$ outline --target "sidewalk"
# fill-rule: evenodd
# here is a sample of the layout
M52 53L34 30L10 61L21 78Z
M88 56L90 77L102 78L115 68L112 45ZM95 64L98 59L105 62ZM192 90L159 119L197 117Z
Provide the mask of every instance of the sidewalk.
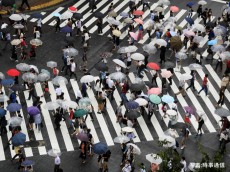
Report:
M23 7L24 8L25 8L24 12L28 12L32 11L39 10L53 6L59 4L63 2L71 1L73 0L28 0L28 2L31 8L30 10L27 10L27 7L25 3ZM2 10L0 10L0 14L5 15L3 14L7 14L7 11L10 10L10 7L2 7ZM22 0L16 0L16 4L17 8L16 14L17 13L21 12L18 10L21 5Z

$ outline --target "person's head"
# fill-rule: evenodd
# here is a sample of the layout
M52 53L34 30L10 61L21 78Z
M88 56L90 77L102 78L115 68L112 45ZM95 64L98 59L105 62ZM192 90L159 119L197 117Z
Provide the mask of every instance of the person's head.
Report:
M75 61L72 59L69 61L72 63Z
M206 79L208 76L208 74L205 74Z
M33 102L33 106L36 106L36 102Z
M184 161L185 159L184 155L181 159Z

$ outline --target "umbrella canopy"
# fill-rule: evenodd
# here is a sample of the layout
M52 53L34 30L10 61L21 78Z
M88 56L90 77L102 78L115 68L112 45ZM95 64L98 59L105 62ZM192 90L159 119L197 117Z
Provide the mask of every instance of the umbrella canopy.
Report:
M29 65L30 67L30 69L33 69L38 75L39 72L38 67L34 65Z
M122 12L121 11L120 16L125 17L129 17L129 14L126 12Z
M83 18L83 15L80 13L74 13L72 17L76 19L77 20L79 20Z
M141 153L141 152L140 148L136 145L132 143L128 143L127 146L128 147L132 146L133 148L133 153L136 154L140 155Z
M176 6L171 6L170 8L170 12L171 10L174 14L175 13L179 11L179 8Z
M76 135L77 136L75 137L81 141L83 141L88 142L89 140L88 135L85 133L80 133Z
M55 17L59 17L60 19L61 14L57 12L51 14Z
M155 44L162 46L166 46L165 47L167 46L167 42L163 39L157 39L155 42ZM150 43L154 44L154 42L149 43L152 44Z
M8 86L14 84L15 81L12 79L3 79L2 78L1 83L3 86Z
M22 162L21 165L21 166L26 167L35 165L35 162L31 160L26 160Z
M149 54L155 54L157 51L156 47L150 44L147 44L143 46L143 50Z
M226 52L222 52L220 55L221 58L225 60L228 59L226 60L230 60L230 52L228 51L224 51Z
M136 52L138 48L136 46L132 45L131 46L123 47L119 48L118 53L131 53Z
M177 115L177 111L170 109L166 111L166 114L170 116L176 116Z
M85 98L81 98L78 103L79 103L79 106L84 106L82 107L87 106L91 105L91 100L87 97L83 97Z
M115 72L109 75L110 79L115 80L118 82L121 82L125 80L126 79L126 75L124 73L120 72Z
M176 53L175 56L177 58L181 60L183 60L187 58L187 57L186 53L179 51L181 52Z
M129 133L134 131L134 129L130 127L125 127L121 128L122 132L126 132Z
M134 21L130 18L126 18L123 22L128 24L132 24L133 22Z
M2 0L1 5L7 7L7 6L11 6L11 7L15 4L15 0Z
M221 107L222 108L219 108L215 110L215 114L219 115L221 117L225 117L230 116L230 111L226 109Z
M81 83L89 83L94 81L94 76L90 75L84 75L80 80Z
M193 18L187 17L184 19L190 24L188 25L193 25L194 24L194 20L192 19Z
M66 36L68 37L65 37L65 42L70 43L72 43L76 40L72 37L70 36Z
M50 110L55 110L59 108L61 106L56 102L47 102L44 106L45 109Z
M57 62L52 61L48 61L47 63L47 67L48 67L52 68L57 67Z
M108 71L108 66L107 68L106 64L102 63L98 63L95 65L95 69L99 71L104 71L102 72L107 71Z
M127 68L126 64L122 61L118 59L113 59L113 62L120 66L124 68Z
M168 0L159 0L157 3L157 4L162 5L168 5L166 6L170 5L170 1Z
M28 64L24 63L20 63L16 65L16 69L21 70L19 71L25 72L30 70L30 66Z
M50 72L49 71L45 69L41 69L41 73L45 73L50 76Z
M27 111L29 115L33 115L33 116L41 113L38 107L36 106L30 106L32 107L28 107L27 110Z
M129 32L130 36L135 40L138 40L138 34L137 34L133 32Z
M64 83L65 85L68 84L68 81L65 77L61 76L56 76L52 81L53 84L58 86L61 84L59 83Z
M170 40L170 42L171 48L177 50L177 51L181 49L182 47L182 42L179 36L174 36L176 37L172 37Z
M107 20L108 23L114 25L118 26L122 23L120 21L113 19L115 18L109 17Z
M70 108L75 109L79 106L78 105L76 102L72 101L64 101L61 103L61 107L65 109L69 109Z
M89 114L87 113L89 112L84 109L78 109L74 112L74 116L77 117L82 117L87 114Z
M161 102L161 98L157 95L151 94L149 97L150 101L154 104L160 104Z
M76 13L77 12L77 8L73 6L71 6L68 8L68 12L69 11L73 13Z
M134 21L139 24L143 24L142 25L144 24L143 20L139 19L140 18L135 18Z
M225 51L226 48L222 45L220 45L216 44L212 46L211 49L213 52L219 52L217 51L221 52Z
M13 127L20 126L22 122L22 118L15 116L13 117L11 117L10 120L9 124Z
M119 30L113 30L112 32L114 36L119 37L120 37L121 33Z
M205 27L201 24L196 23L196 24L193 25L193 29L198 31L205 32Z
M63 51L66 52L68 56L72 57L73 56L77 56L78 54L78 50L74 48L68 48Z
M48 81L50 79L50 75L49 75L46 73L40 73L37 78L39 80L37 81L45 82L43 81Z
M13 112L19 111L22 107L20 104L16 103L11 103L6 107L8 111Z
M13 146L17 146L24 145L24 144L26 140L26 135L23 133L20 132L16 134L12 137L12 144Z
M164 131L164 134L168 136L170 136L174 138L180 137L179 136L179 135L175 129L173 129L169 128L168 130Z
M161 75L163 78L170 78L172 75L171 71L167 70L163 69L165 70L162 70Z
M159 65L158 64L153 62L149 62L147 65L148 67L156 71L160 69Z
M21 40L19 39L15 39L11 41L11 45L16 45L16 46L20 44L21 44Z
M127 118L131 120L136 119L139 117L140 117L140 112L139 112L135 110L131 110L126 113Z
M64 20L71 18L73 15L73 13L69 11L64 12L60 17L63 21Z
M0 102L5 102L9 100L9 97L8 96L4 94L0 94Z
M132 83L130 87L130 90L135 91L140 91L144 89L145 88L145 84L143 83Z
M217 40L210 40L209 42L208 40L208 45L212 46L213 45L217 44Z
M207 1L203 0L198 1L198 4L201 5L206 5L207 3Z
M138 61L146 59L145 58L143 54L139 53L135 53L131 55L131 57L132 59Z
M148 95L155 94L153 95L157 95L161 94L161 89L158 87L154 87L156 88L152 88L148 90Z
M1 72L0 73L0 79L5 79L5 75Z
M9 20L17 21L21 21L22 19L21 15L17 14L12 14L9 18L11 19Z
M136 102L140 105L138 106L145 106L149 103L148 102L146 99L142 98L138 98L134 100Z
M117 17L117 12L113 11L110 11L108 14L108 16L113 17Z
M30 42L31 45L39 46L43 44L43 42L39 39L32 39Z
M200 64L194 63L189 65L189 69L192 70L202 69L202 66Z
M127 102L126 105L127 109L131 110L135 110L135 109L139 108L139 104L138 103L134 101L129 101L131 102Z
M32 14L32 17L35 18L39 19L43 18L43 15L40 13L36 13Z
M176 143L175 139L174 138L170 136L164 135L165 136L161 136L159 139L159 141L161 141L163 145L163 147L171 147L175 145Z
M26 72L28 73L24 73L22 76L22 79L26 82L32 83L37 82L37 75L34 74L30 72Z
M173 103L174 102L174 98L172 96L168 95L165 95L161 98L163 102L168 103Z
M63 26L65 27L62 27L60 31L64 33L71 33L73 31L71 27L67 26Z
M193 40L194 42L198 44L202 41L203 41L204 38L201 36L195 36Z
M184 30L184 35L187 37L195 36L195 33L191 30L186 30L188 29Z
M189 2L186 4L188 7L192 7L195 3L196 2Z
M13 85L10 89L13 91L25 91L27 89L22 85L20 85L16 84L18 85Z
M49 156L56 157L62 156L61 155L61 154L60 150L56 149L52 149L47 152Z
M108 150L108 146L106 144L102 143L97 143L93 145L93 152L96 154L100 155L101 154L105 154Z
M164 10L165 9L159 6L155 8L154 11L159 12L163 12Z
M8 75L13 77L21 75L20 74L20 72L16 69L9 69L7 72Z
M146 156L146 160L148 160L152 165L152 163L157 164L158 164L158 165L162 163L162 159L159 155L155 154L147 154Z
M222 36L226 35L227 31L227 28L223 26L219 25L218 25L213 29L215 36Z
M2 117L6 115L6 110L2 108L0 108L0 117Z
M193 75L185 73L181 75L180 79L183 80L189 80L193 77L191 76Z
M194 114L194 109L190 106L184 106L185 111L190 114Z
M100 12L95 12L94 15L96 18L103 18L104 16L104 14Z
M120 135L122 136L118 136L114 138L114 142L116 143L120 143L120 144L129 142L130 140L130 138L124 135Z
M140 16L141 16L145 13L143 11L139 10L135 10L133 13L133 15Z

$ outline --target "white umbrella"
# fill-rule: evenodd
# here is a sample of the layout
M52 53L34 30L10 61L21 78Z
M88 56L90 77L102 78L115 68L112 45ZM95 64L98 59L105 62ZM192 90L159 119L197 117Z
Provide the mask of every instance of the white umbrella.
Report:
M55 110L60 107L60 104L56 102L47 102L44 106L45 109L50 110Z
M83 76L80 80L81 83L89 83L94 81L94 76L90 75L87 75Z
M15 39L11 41L11 45L16 45L16 46L20 44L21 44L21 40L19 39Z
M16 29L23 29L25 27L21 24L16 24L12 26Z
M123 143L126 143L130 141L130 138L126 136L122 135L115 137L114 140L115 143L121 143L119 144Z
M162 163L162 159L159 155L155 154L147 154L146 156L146 160L147 160L151 163L157 164L158 165Z
M24 63L20 63L16 65L16 69L17 69L24 72L27 71L31 70L30 69L30 66L28 64Z
M199 23L193 25L193 30L197 30L203 32L205 32L205 27L201 24L197 24Z
M196 63L191 64L189 65L189 69L192 70L202 69L202 66Z
M17 14L12 14L9 18L14 21L18 21L22 20L22 19L21 15Z
M30 69L34 69L37 74L39 73L39 71L37 67L38 66L33 65L29 65L30 67Z
M179 135L175 129L173 129L169 128L168 130L164 131L164 134L168 136L170 136L174 138L180 137L179 136Z
M127 68L126 64L122 61L118 59L113 59L113 62L120 66L124 68Z
M163 69L161 73L161 76L164 78L170 78L172 75L171 71L164 69Z
M70 108L75 109L79 106L78 105L76 102L72 101L63 101L61 105L62 107L62 108L66 109Z
M60 83L63 83L68 84L68 81L65 77L61 76L56 76L52 81L53 84L56 85L60 85Z
M165 136L161 136L159 139L160 142L161 140L163 143L162 142L163 146L164 147L171 147L175 145L176 143L175 139L174 138L170 136L164 135Z
M50 79L50 75L49 75L46 73L40 73L37 78L38 78L38 80L42 82L47 81Z
M175 57L181 60L184 59L188 58L187 57L186 53L183 52L179 52L175 54Z
M129 127L125 127L121 128L122 132L129 132L127 133L132 132L135 130L133 128Z
M72 57L73 56L77 56L78 54L78 50L74 48L66 48L68 49L64 49L64 52L68 53L66 54Z
M192 78L192 75L185 73L181 75L180 79L183 80L188 80Z
M155 8L154 11L159 12L165 11L163 10L165 9L159 6Z
M132 146L133 148L133 153L136 154L140 155L141 153L141 152L140 148L136 145L132 143L128 143L127 146L128 147Z
M91 100L87 97L83 97L85 98L81 98L78 103L80 107L81 106L85 107L91 105Z
M157 51L156 47L154 45L150 44L146 44L143 46L143 50L149 54L155 54Z
M205 114L206 113L200 110L196 110L196 114L199 116L205 121L207 118Z
M1 71L0 73L0 79L4 79L5 77L5 76Z
M225 47L222 45L220 45L216 44L212 46L211 49L213 52L219 52L217 51L221 52L225 51Z
M198 44L205 39L201 36L195 36L193 40L194 42Z
M165 46L166 47L167 46L167 42L163 39L157 39L154 44L157 44L161 46ZM152 44L152 42L149 43Z
M60 150L56 149L52 149L50 150L46 153L49 153L47 154L53 157L56 157L61 155L61 154Z
M204 0L201 0L197 2L199 3L197 4L202 5L206 5L208 3Z
M143 55L140 53L135 53L131 55L131 57L132 59L137 61L144 60L145 59L144 55Z
M73 13L69 11L67 11L63 13L60 17L60 18L64 20L67 19L71 18L73 15Z
M131 46L123 47L121 47L118 51L118 53L129 53L136 52L138 48L136 46L132 45Z
M166 6L170 5L170 1L168 0L159 0L157 3L157 4L162 5L168 5Z
M121 82L125 80L126 79L126 75L124 73L120 72L115 72L109 75L110 79L115 80L119 82Z
M230 58L230 52L228 51L224 51L226 52L222 52L220 55L220 56L223 60L227 60L225 59L229 60Z
M30 42L31 45L39 46L43 44L43 42L39 39L32 39Z
M37 75L34 74L30 72L26 72L28 73L24 73L22 76L22 79L27 82L32 83L37 82L37 78L38 80Z
M0 102L5 102L9 100L9 97L7 95L3 94L1 94L0 97Z
M10 118L9 121L9 125L13 127L20 126L23 120L21 117L14 116Z
M166 114L170 116L176 116L177 114L178 113L174 110L170 109L166 111Z
M109 17L105 20L109 23L110 23L116 20L117 19L112 18L114 17Z
M145 106L149 103L148 102L146 99L142 98L138 98L134 100L136 102L140 105L138 106Z
M109 22L110 24L118 26L121 25L121 22L117 20L114 20Z
M47 62L47 67L48 67L52 68L57 67L57 62L52 61L48 61L50 62Z

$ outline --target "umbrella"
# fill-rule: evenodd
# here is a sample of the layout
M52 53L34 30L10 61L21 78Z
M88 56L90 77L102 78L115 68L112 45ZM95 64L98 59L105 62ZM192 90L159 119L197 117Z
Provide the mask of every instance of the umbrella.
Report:
M148 67L156 71L160 69L159 65L158 64L153 62L149 62L147 65Z
M202 66L196 63L191 64L189 65L189 69L192 70L202 69Z
M213 39L215 40L212 40L208 41L208 45L212 46L213 45L217 44L217 40Z
M44 16L40 13L35 13L33 14L32 15L33 19L34 18L40 19Z
M120 135L122 136L118 136L114 138L114 142L116 143L120 143L120 144L129 142L130 140L130 138L124 135Z
M215 27L215 23L209 22L206 24L206 28L214 28Z
M83 141L88 142L89 140L88 135L85 133L78 133L76 136L76 138L80 140L81 141Z
M227 30L226 27L219 25L217 26L213 29L215 36L222 36L226 35Z
M136 46L132 45L131 46L123 47L119 48L118 53L129 53L136 52L138 48Z
M19 111L22 107L20 104L16 103L11 103L6 107L8 111L13 112Z
M71 33L73 31L71 27L67 26L63 26L65 27L62 27L60 31L64 33Z
M33 65L29 65L31 70L32 68L38 75L39 71L37 67L38 66Z
M199 116L205 121L207 117L205 116L205 112L204 112L200 110L196 110L196 114Z
M6 110L2 108L0 108L0 117L2 117L6 115Z
M148 95L155 94L153 95L157 95L161 94L161 89L158 87L154 87L156 88L152 88L148 90Z
M11 45L16 45L16 46L20 44L21 44L21 40L19 39L15 39L11 41Z
M13 77L21 75L20 74L20 72L16 69L9 69L7 72L8 75Z
M159 12L163 12L164 10L165 9L159 6L155 8L154 11Z
M50 72L49 71L45 69L41 69L41 73L47 73L45 74L50 75Z
M8 86L14 84L15 81L12 79L2 79L1 84L4 86Z
M162 70L161 75L163 78L170 78L172 75L171 71L167 70L163 69L165 70Z
M133 13L133 15L140 16L141 16L145 13L143 11L139 10L135 10Z
M215 114L219 115L221 117L225 117L230 116L230 111L226 109L221 107L222 108L219 108L215 110Z
M121 11L120 16L125 17L129 17L129 14L126 12L122 12Z
M127 68L126 64L122 61L118 59L113 59L113 62L120 66L124 68Z
M140 112L139 112L135 110L131 110L129 111L124 115L128 116L126 117L131 120L136 119L139 117L140 117Z
M188 29L184 30L184 35L187 37L195 36L195 33L191 30L186 30Z
M129 32L130 36L135 40L138 40L138 34L137 34L133 32Z
M190 114L194 114L194 109L190 106L184 106L185 111Z
M131 18L127 18L122 22L130 24L134 22L133 21Z
M45 109L50 110L55 110L59 108L61 106L56 102L47 102L44 106Z
M181 60L183 60L187 58L187 57L186 53L179 51L181 52L177 52L175 55L175 57Z
M21 15L17 14L12 14L9 18L14 21L21 21L22 19Z
M159 155L155 154L147 154L146 156L146 160L147 160L152 164L153 163L158 165L162 163L162 159Z
M10 89L13 91L25 91L27 89L22 85L20 85L16 84L18 85L13 85Z
M224 51L226 52L222 52L220 55L221 58L224 59L229 59L230 61L230 52L228 51Z
M127 146L128 147L132 146L133 148L133 153L136 154L140 155L141 153L140 148L136 145L132 143L128 143Z
M82 107L87 106L91 105L91 100L87 97L83 97L85 98L81 98L78 103L79 105L80 106L84 106Z
M102 143L97 143L93 145L93 152L100 155L101 154L105 154L108 150L108 146L106 144Z
M165 135L170 136L174 138L180 137L179 136L176 130L174 129L169 128L169 129L164 132Z
M191 25L195 24L194 23L194 20L192 18L186 17L185 20Z
M121 24L120 21L116 20L115 19L110 17L111 20L107 19L109 24L115 25L118 26Z
M139 24L143 24L142 25L144 24L143 20L139 19L140 18L135 18L134 21Z
M57 12L56 12L52 14L54 17L59 17L60 19L61 15L61 14Z
M71 18L73 15L74 14L69 11L67 11L63 13L60 17L61 19L65 20Z
M135 53L131 55L131 57L132 59L137 61L144 60L145 59L144 55L143 55L140 53Z
M201 24L196 23L196 24L193 25L194 30L199 30L197 31L205 32L205 27Z
M140 91L144 89L145 88L145 84L143 83L132 83L130 87L130 90L135 91Z
M69 11L73 13L76 13L77 12L77 8L73 6L72 6L68 8Z
M1 71L0 73L0 79L4 79L5 77L5 76Z
M83 17L84 16L80 13L74 13L72 17L78 20L82 19Z
M173 36L170 40L170 42L171 48L177 50L177 51L181 49L182 47L182 42L180 38L181 37L176 36L174 38Z
M47 62L47 67L48 67L52 68L57 67L57 62L52 61L48 61L50 62Z
M167 61L164 63L164 68L168 69L169 68L174 68L175 66L175 64L173 62Z
M35 162L31 160L26 160L22 162L21 165L22 166L24 167L31 166L35 165Z
M65 41L68 43L72 43L76 40L72 37L70 36L66 36L68 37L65 37Z
M147 44L143 46L143 50L149 54L155 54L157 51L156 47L151 45L152 44Z
M29 115L33 115L33 116L41 113L38 107L36 106L31 106L27 108L27 111Z
M110 52L104 52L100 54L100 57L103 58L107 58L112 57L113 54Z
M170 136L164 135L165 136L161 136L159 139L159 141L161 141L163 145L163 147L171 147L175 145L176 143L175 139L174 138Z
M170 12L171 10L174 14L175 13L179 11L179 8L176 6L171 6L170 8Z
M113 30L112 32L114 36L119 37L120 37L121 33L119 30Z
M81 83L89 83L94 81L94 76L90 75L87 75L83 76L80 80Z
M154 104L160 104L161 102L161 98L157 95L151 94L149 97L150 101Z
M122 132L126 132L129 133L134 131L134 129L130 127L125 127L121 128Z
M10 118L10 123L9 121L10 126L14 127L19 126L20 126L22 122L22 118L15 116Z
M202 41L203 41L204 38L201 36L195 36L193 40L194 42L198 44Z
M15 0L2 0L1 5L7 7L7 6L11 6L11 7L15 4Z
M73 56L77 56L78 54L78 50L74 48L68 48L63 51L68 53L66 54L72 57Z
M225 51L225 47L222 45L218 45L216 44L212 46L211 49L213 52L217 52L217 51L221 52Z
M78 109L74 112L74 116L77 117L82 117L87 114L89 114L87 113L89 112L84 109Z
M165 46L166 47L167 46L167 42L163 39L158 39L154 42L157 44L161 46ZM152 41L151 43L153 43Z
M31 45L39 46L43 44L43 42L39 39L32 39L30 42Z
M37 78L38 80L42 82L47 81L50 79L50 75L49 75L46 73L40 73Z
M62 101L61 106L62 108L66 109L73 108L71 109L76 109L78 106L76 102L72 101Z
M208 3L204 0L201 0L197 2L199 3L197 4L202 5L206 5Z
M177 36L177 32L173 31L170 31L170 34L172 37Z
M166 111L166 115L167 114L171 116L176 116L177 115L177 111L170 109Z
M96 18L103 18L104 16L104 14L100 12L95 12L94 15Z
M191 7L196 3L192 2L188 2L187 5L189 7Z
M142 98L138 98L134 100L136 102L140 105L138 106L145 106L149 103L148 102L146 99Z
M108 71L108 66L107 68L106 64L102 63L98 63L95 65L95 69L99 71L104 71L102 72L107 71Z
M49 156L55 157L59 157L61 154L60 150L56 149L52 149L47 152Z
M168 103L173 103L174 102L174 98L172 96L168 95L165 95L161 98L163 102Z
M113 17L117 17L117 13L114 11L110 11L108 14L108 16Z
M4 94L0 94L0 102L5 102L9 100L9 97Z
M193 75L185 73L181 75L180 79L183 80L189 80L193 77L191 76Z
M28 73L24 73L22 76L22 79L26 82L32 83L37 82L37 78L38 80L37 75L34 74L30 72L26 72Z
M126 103L126 105L127 109L132 110L139 108L139 104L136 102L134 101L130 101Z
M61 84L59 83L64 83L66 86L68 83L68 81L65 77L61 76L56 76L52 81L53 84L58 86Z
M24 145L24 144L26 140L26 135L23 133L20 132L16 134L12 137L12 144L13 146L17 146Z
M110 79L115 80L118 82L121 82L125 80L126 79L126 75L124 73L120 72L115 72L109 75Z
M19 71L25 72L30 70L30 66L28 64L24 63L20 63L16 65L16 69L21 70Z
M170 5L170 1L168 0L159 0L157 3L157 4L162 5L168 5L166 6Z

